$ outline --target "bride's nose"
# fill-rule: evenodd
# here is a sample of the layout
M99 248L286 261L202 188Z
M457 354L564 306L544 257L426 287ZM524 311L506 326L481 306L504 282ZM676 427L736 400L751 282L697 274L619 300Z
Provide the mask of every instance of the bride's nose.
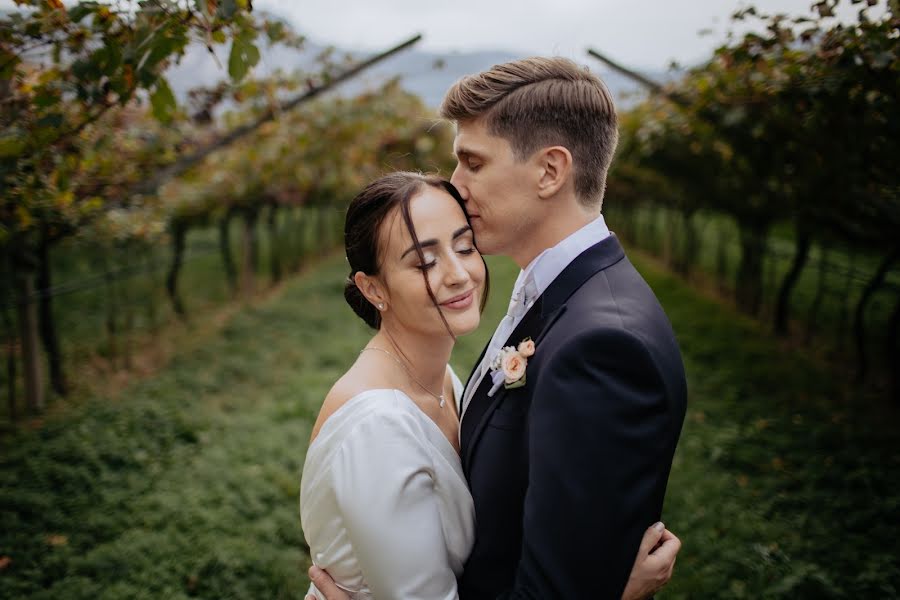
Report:
M448 287L457 286L467 283L470 278L468 271L467 271L463 262L459 257L454 256L450 260L446 271L444 275L444 282Z

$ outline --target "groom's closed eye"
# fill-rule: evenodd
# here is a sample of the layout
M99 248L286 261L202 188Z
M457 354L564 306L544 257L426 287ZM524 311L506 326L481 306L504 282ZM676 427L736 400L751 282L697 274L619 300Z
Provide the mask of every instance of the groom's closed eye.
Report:
M473 172L475 172L483 166L484 162L483 158L470 150L458 149L457 152L457 163Z

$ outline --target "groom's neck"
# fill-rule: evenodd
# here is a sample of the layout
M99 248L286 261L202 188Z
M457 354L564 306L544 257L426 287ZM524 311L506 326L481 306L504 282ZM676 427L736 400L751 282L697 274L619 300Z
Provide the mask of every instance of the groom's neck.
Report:
M534 228L530 235L523 236L520 247L510 250L509 255L521 269L525 269L536 257L544 251L555 246L600 216L600 209L589 209L579 205L575 207L570 207L566 210L548 214Z

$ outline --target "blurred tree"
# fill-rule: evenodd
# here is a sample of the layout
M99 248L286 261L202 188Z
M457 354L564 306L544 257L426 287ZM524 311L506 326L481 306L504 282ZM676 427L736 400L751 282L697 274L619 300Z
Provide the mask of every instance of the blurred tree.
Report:
M900 256L896 232L900 226L896 158L900 153L900 9L898 1L849 0L859 8L855 22L846 24L833 19L839 0L815 2L811 16L766 15L749 6L735 13L735 20L756 19L763 27L718 48L711 60L693 69L668 88L654 88L658 93L624 120L620 172L635 175L648 168L675 183L677 193L663 197L687 219L698 207L711 208L731 215L740 228L741 261L736 273L735 292L738 306L752 315L759 311L763 289L763 260L767 234L772 225L786 220L793 224L795 249L792 262L779 287L773 321L778 333L788 333L790 295L805 265L814 241L825 249L837 241L884 257L856 306L854 325L861 375L867 368L864 317L866 306ZM896 363L898 315L889 324L889 352Z
M44 404L35 341L39 324L50 367L51 383L60 395L67 392L49 294L39 295L40 322L34 305L35 285L44 290L52 286L48 262L49 248L110 207L129 205L131 198L77 193L74 175L91 149L81 135L114 109L124 107L146 92L156 118L165 124L177 115L176 100L163 74L167 66L178 61L191 41L202 41L209 49L232 40L228 71L234 81L240 81L260 58L255 39L265 31L271 40L299 43L283 26L251 18L249 0L197 0L193 2L170 0L120 2L113 5L84 1L67 9L59 0L15 0L20 9L0 18L0 97L0 159L0 244L10 257L16 301L20 304L20 326L26 365L26 397L29 406L38 411Z

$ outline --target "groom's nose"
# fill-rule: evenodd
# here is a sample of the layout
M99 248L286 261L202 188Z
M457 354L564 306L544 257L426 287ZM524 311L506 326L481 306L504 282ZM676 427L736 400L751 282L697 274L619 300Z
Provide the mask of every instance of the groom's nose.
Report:
M465 184L463 176L461 174L461 166L458 164L451 176L450 181L458 191L464 201L468 202L469 198L469 192Z

